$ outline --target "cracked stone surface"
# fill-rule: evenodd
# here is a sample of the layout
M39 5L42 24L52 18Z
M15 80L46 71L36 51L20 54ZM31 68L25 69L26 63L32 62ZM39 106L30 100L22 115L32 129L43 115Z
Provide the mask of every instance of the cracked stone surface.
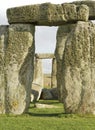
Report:
M7 13L8 21L10 24L13 23L31 23L35 25L39 25L54 26L62 25L69 22L83 21L87 21L89 17L89 9L87 5L83 5L69 4L70 3L66 4L54 4L48 3L44 3L42 4L38 4L26 6L11 8L7 10Z
M78 22L66 38L64 43L64 39L63 41L64 46L64 52L62 52L63 54L61 68L61 77L62 75L61 82L61 96L63 99L65 111L67 113L90 113L95 114L95 26L93 23L89 22Z

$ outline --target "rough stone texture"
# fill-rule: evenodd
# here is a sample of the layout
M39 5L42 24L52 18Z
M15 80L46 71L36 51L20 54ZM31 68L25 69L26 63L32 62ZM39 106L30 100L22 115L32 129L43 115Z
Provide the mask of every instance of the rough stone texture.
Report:
M52 67L51 80L51 86L52 88L57 87L57 81L56 77L57 69L56 59L54 57L52 60Z
M43 87L44 82L43 79L44 81L43 77L43 73L42 64L42 60L37 58L35 58L34 65L34 75L32 85L32 91L31 95L33 98L31 98L31 102L32 100L35 101L39 100L41 92ZM34 96L32 96L32 95L33 95Z
M35 56L36 58L43 59L51 59L55 57L54 54L50 53L41 53L43 54L39 53L36 53Z
M5 71L4 72L5 66L4 68L5 64L5 60L4 59L5 55L5 51L7 44L7 40L8 30L8 26L0 26L0 114L4 114L6 111L6 99L5 101L6 97L6 84Z
M21 114L27 111L30 103L31 85L33 77L33 73L34 53L35 49L34 44L34 34L35 30L34 26L33 26L29 24L13 24L9 26L8 43L8 45L5 53L5 70L6 74L5 76L7 84L6 88L7 94L6 99L7 103L6 108L6 113L19 114Z
M62 67L62 80L63 90L62 88L63 95L65 112L68 113L80 113L84 114L89 113L95 114L95 26L93 23L89 22L79 22L75 25L77 26L70 32L65 43L65 48L63 56Z
M42 91L40 98L40 99L47 100L58 100L58 89L57 88L53 88L47 89L48 88L43 88Z
M63 101L63 93L62 88L63 90L62 79L62 65L63 55L65 47L65 43L67 39L67 37L68 37L70 32L71 32L75 25L73 24L66 24L68 25L61 26L58 28L57 35L57 40L55 52L55 55L57 63L57 73L56 71L57 75L56 73L57 77L57 83L58 93L59 99L62 103Z
M48 88L51 86L51 74L50 73L48 74L44 74L44 86Z
M66 21L70 22L71 21L87 21L89 17L89 10L87 6L85 5L77 6L74 4L69 4L65 3L67 4L62 4L63 12L63 13L65 17Z
M35 106L37 108L42 108L40 109L47 108L61 108L58 106L48 104L44 104L36 103Z
M83 4L88 6L89 8L89 20L95 20L95 1L91 0L93 1L89 0L87 1L76 1L71 4L75 4L79 6Z
M50 91L52 95L54 100L58 100L58 88L57 87L49 89L49 91Z
M39 100L42 90L43 87L38 84L34 83L32 83L31 96L31 102L35 102Z
M75 4L56 4L46 3L42 3L44 4L40 4L18 7L8 9L7 12L8 22L11 23L31 23L37 25L41 25L52 26L56 25L54 26L63 25L65 23L69 22L82 21L87 21L89 16L89 8L85 5L76 6Z
M54 98L53 97L49 89L45 88L43 88L40 99L46 100L50 100Z

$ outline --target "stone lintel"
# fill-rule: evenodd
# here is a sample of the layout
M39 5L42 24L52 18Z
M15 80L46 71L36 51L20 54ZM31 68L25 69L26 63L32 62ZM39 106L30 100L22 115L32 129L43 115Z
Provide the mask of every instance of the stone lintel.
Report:
M95 1L76 1L71 4L75 4L79 6L85 4L83 5L87 5L89 8L89 20L95 20Z
M74 4L67 4L69 3L64 4L60 5L62 4L56 4L46 3L42 3L44 4L39 4L23 6L19 7L11 8L7 9L7 13L8 21L10 24L15 23L31 23L35 25L46 26L57 26L62 25L66 23L71 23L79 21L88 21L89 14L89 10L88 6L84 5L80 5L78 6Z
M40 54L42 53L36 53L35 56L36 58L41 59L50 59L55 58L54 54L50 53L46 53Z

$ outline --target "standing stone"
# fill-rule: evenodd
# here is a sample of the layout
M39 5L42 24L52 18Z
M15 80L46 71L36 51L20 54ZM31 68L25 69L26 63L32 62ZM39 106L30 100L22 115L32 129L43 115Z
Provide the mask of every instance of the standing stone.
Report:
M63 55L65 47L65 43L67 39L67 37L68 37L70 32L71 32L75 25L73 24L67 24L63 26L61 26L59 27L57 33L57 40L55 54L57 65L57 73L56 71L57 75L56 73L57 77L57 81L58 95L60 101L63 102L63 95L62 88L63 90L62 79L62 65Z
M62 67L62 75L61 73L62 79L62 88L64 103L65 112L68 113L80 113L84 114L89 113L95 114L95 26L93 23L89 22L78 22L75 27L70 33L68 36L66 41L65 42L65 48L63 56L62 64L61 69Z
M6 107L5 109L6 105L6 100L5 102L6 94L6 84L7 82L6 81L4 68L5 64L4 55L5 57L5 51L7 43L7 36L8 30L8 26L0 26L0 114L4 114L6 111Z
M57 87L57 81L56 76L57 70L56 63L56 59L54 57L52 60L52 67L51 80L51 87L53 88Z
M34 45L34 34L35 30L34 26L33 26L29 24L13 24L9 26L8 43L7 49L6 50L5 59L6 73L5 77L7 82L7 98L6 96L7 104L7 108L6 113L21 114L27 111L30 103L31 85L33 77L33 71L34 53L35 50Z
M35 100L33 101L35 101L39 100L42 90L44 81L43 83L43 74L42 63L42 59L39 59L35 57L34 66L34 76L32 86L32 95L30 95L34 98L31 98L31 101Z

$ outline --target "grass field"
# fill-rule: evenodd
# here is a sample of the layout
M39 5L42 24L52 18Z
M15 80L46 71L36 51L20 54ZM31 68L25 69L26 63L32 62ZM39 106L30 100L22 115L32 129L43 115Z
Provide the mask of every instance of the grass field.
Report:
M40 101L40 103L53 104L51 105L60 106L57 108L51 108L45 109L47 108L38 109L40 108L35 108L33 104L31 104L29 111L29 112L30 113L17 116L9 115L0 115L0 130L95 130L95 116L89 115L80 115L64 114L63 111L63 105L57 101L52 101L53 100L49 101Z

